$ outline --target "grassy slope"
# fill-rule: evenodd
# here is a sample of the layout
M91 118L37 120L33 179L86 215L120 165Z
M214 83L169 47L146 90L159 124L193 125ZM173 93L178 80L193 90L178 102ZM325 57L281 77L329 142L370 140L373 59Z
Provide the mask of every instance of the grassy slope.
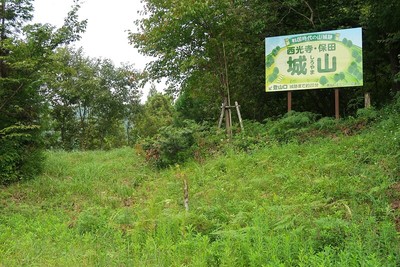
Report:
M314 139L304 144L273 145L250 153L228 152L223 156L207 161L201 165L194 162L162 171L151 170L133 150L128 148L106 152L49 152L44 174L35 180L0 189L0 266L185 266L400 266L399 240L394 223L394 214L390 204L389 188L398 180L399 131L387 130L399 128L399 120L390 118L359 135L326 139ZM189 180L190 200L190 211L186 213L183 206L182 178Z

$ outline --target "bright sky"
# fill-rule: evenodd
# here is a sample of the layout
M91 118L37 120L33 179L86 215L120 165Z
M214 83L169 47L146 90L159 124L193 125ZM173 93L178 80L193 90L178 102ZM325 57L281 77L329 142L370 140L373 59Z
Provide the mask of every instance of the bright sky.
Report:
M148 59L140 55L128 42L128 35L127 30L137 30L133 21L141 17L138 13L143 7L139 0L83 0L79 14L80 19L88 19L88 23L86 31L76 46L82 46L86 54L91 57L102 58L109 58L117 65L123 62L133 63L136 69L143 69ZM73 4L73 0L34 0L35 11L34 16L34 22L47 23L57 26L61 26L65 17Z
M127 30L136 31L135 20L141 18L137 11L142 10L143 6L140 0L82 0L79 16L80 20L87 19L88 21L86 31L79 42L75 43L75 47L83 47L85 54L90 57L95 58L107 58L112 60L117 67L121 63L129 63L134 65L137 70L143 70L147 62L151 61L151 58L142 56L133 46L129 44ZM64 20L73 5L73 0L34 0L34 5L35 9L33 22L42 23L49 23L58 27L62 26ZM145 102L150 86L148 83L143 90L142 102ZM165 81L159 83L155 83L157 90L162 92L165 87Z

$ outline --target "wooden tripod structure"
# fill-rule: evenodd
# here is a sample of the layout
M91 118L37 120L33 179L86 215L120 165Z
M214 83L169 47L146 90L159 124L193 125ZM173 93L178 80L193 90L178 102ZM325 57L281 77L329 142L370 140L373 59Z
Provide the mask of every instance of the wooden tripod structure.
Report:
M244 133L244 128L242 118L241 119L240 107L237 101L235 101L235 106L231 106L230 97L229 87L228 74L227 60L226 59L225 45L224 43L222 44L224 60L225 74L224 85L226 89L227 96L225 97L221 107L221 114L219 119L218 128L221 128L224 115L225 115L225 121L227 134L230 139L232 136L232 116L231 109L234 108L236 109L241 129Z
M225 114L225 121L227 134L231 139L232 135L232 120L231 109L235 107L236 110L240 125L242 131L244 132L244 128L242 119L240 111L240 107L237 101L235 101L235 105L234 106L230 106L228 102L229 102L227 98L225 98L223 104L222 102L221 110L221 114L219 119L218 128L221 128L223 119Z

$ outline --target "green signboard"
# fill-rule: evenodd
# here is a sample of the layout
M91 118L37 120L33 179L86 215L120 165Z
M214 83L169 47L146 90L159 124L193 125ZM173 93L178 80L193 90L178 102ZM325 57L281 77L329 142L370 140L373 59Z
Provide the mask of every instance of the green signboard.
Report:
M362 33L361 28L348 29L295 35L282 36L266 38L266 92L299 90L323 88L331 88L357 86L363 86L362 43Z

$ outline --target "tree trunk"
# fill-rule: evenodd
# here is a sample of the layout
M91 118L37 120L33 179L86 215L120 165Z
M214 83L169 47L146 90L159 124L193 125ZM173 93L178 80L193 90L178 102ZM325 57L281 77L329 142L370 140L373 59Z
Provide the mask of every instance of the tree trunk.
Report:
M391 44L390 43L389 48L390 62L391 70L393 77L399 73L400 71L399 61L400 49L400 42L395 42ZM400 82L393 82L392 88L394 92L399 92L400 90Z
M0 16L1 20L1 24L0 43L0 56L2 57L6 55L7 55L7 51L4 49L3 44L4 40L6 39L5 30L6 25L5 24L6 19L5 17L6 5L5 0L2 0L1 3L1 8L0 12L1 12ZM6 77L6 67L3 60L1 58L0 61L0 78L2 78Z

